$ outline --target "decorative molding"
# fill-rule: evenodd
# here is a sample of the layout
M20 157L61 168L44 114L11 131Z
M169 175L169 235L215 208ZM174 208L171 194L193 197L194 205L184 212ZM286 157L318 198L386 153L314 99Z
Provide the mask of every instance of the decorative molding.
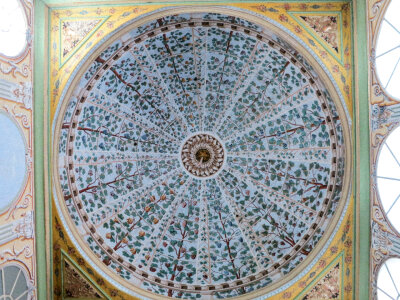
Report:
M80 268L78 264L63 251L62 250L61 257L62 283L62 298L65 299L77 298L82 299L110 299L98 286L97 284L93 282L87 274Z
M21 191L8 208L1 212L0 217L0 265L3 270L12 267L17 267L21 269L27 281L27 300L36 299L37 295L36 264L35 215L33 149L33 113L32 109L33 103L33 58L32 51L33 29L33 0L19 0L25 13L28 30L26 47L21 53L14 57L0 56L0 110L4 110L17 123L25 142L25 179Z
M307 31L334 57L335 57L340 64L343 65L343 46L342 19L342 15L340 11L335 12L331 11L329 12L289 12L290 15Z
M377 162L381 148L385 140L394 129L399 125L400 119L400 100L394 98L387 94L377 78L375 60L375 49L378 38L379 30L387 8L391 1L389 0L369 0L367 3L367 13L368 47L369 59L368 63L369 83L369 99L370 145L370 170L371 174L370 197L370 210L371 214L370 227L371 234L370 263L370 280L371 284L370 295L372 299L376 299L377 295L377 288L376 284L379 270L381 265L390 257L400 257L400 235L392 226L386 216L379 198L376 175L377 169Z
M105 23L110 16L101 16L97 17L80 17L82 18L70 17L60 18L59 23L60 39L59 56L60 68L81 48L90 37L92 35Z

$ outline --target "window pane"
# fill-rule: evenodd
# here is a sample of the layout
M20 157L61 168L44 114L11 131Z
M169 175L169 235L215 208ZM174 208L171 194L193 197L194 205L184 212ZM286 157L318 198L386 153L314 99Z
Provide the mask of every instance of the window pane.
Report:
M400 218L398 217L400 214L400 127L397 127L387 138L381 148L377 165L377 185L380 199L384 210L387 215L389 220L396 229L396 230L400 232Z
M18 0L8 0L6 1L0 1L0 53L1 53L7 56L16 56L22 52L26 44L27 36L27 24L25 14L21 5Z
M397 300L400 296L399 292L400 282L400 259L396 258L391 258L386 261L381 267L378 274L377 285L378 288L377 295L378 300L383 300L392 299Z
M400 86L398 83L400 80L400 19L398 13L400 10L400 0L392 0L386 12L381 26L379 35L376 46L376 68L378 77L382 85L382 88L385 89L388 94L396 98L400 98Z

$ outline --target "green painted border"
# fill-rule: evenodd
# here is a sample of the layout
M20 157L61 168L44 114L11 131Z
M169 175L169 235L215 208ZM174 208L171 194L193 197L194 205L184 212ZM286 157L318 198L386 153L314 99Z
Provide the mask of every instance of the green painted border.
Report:
M44 2L37 0L34 3L34 40L33 44L34 52L33 71L34 87L33 116L34 130L34 192L35 204L36 258L37 298L38 299L47 299L47 272L46 267L47 263L46 242L46 223L45 200L45 179L44 175L45 163L45 159L43 151L44 147L45 121L44 114L45 108L43 98L45 90L45 76L43 67L45 64L45 40L46 12L47 8Z
M59 23L59 41L60 45L59 54L59 68L61 68L86 42L110 17L111 16L97 16L87 17L81 16L83 17L72 17L60 18ZM61 52L62 52L61 28L62 27L61 22L67 20L84 20L87 19L102 19L102 21L93 28L91 30L75 47L67 57L66 57L63 61ZM49 24L51 22L49 17Z
M288 11L287 13L294 19L296 20L299 25L317 40L322 47L326 50L343 66L343 33L342 26L343 28L342 15L342 11L333 11L329 12L325 11L306 12L300 11ZM320 37L316 33L313 29L306 25L304 21L300 17L299 19L300 14L319 15L331 15L335 14L339 15L340 33L340 53L336 53L331 48L327 46L327 42L326 42Z
M294 298L294 300L297 300L301 298L304 294L309 292L316 284L317 282L329 272L332 266L333 265L334 265L341 259L340 264L341 262L341 288L340 295L341 295L340 299L343 299L344 293L344 268L345 270L344 261L344 250L342 250L340 254L338 254L334 260L319 273L317 277L312 280L304 289L303 291Z
M370 154L369 105L368 88L369 84L368 77L368 58L367 47L368 43L367 32L367 0L353 0L354 9L353 16L353 33L357 32L357 40L353 37L353 60L356 66L353 70L355 81L353 88L355 99L353 102L354 120L354 166L354 193L355 197L354 218L355 229L354 234L354 239L357 243L354 248L354 257L355 269L354 280L355 284L353 288L354 292L354 299L369 299L370 285L370 223Z
M71 264L74 266L74 267L80 274L82 276L92 285L92 287L96 289L98 293L102 295L105 299L111 300L111 299L86 273L82 269L65 251L61 249L61 263L60 261L61 267L60 266L61 274L61 278L62 294L61 298L67 300L73 299L71 298L65 297L64 296L64 260L66 260ZM73 298L74 299L82 300L86 299L90 299L88 298Z

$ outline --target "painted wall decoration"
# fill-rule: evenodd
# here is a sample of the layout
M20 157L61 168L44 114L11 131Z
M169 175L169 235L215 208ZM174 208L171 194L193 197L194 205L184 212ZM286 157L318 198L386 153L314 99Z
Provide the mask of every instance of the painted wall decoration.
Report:
M33 2L26 0L16 0L14 1L3 1L0 5L0 43L2 47L0 57L0 135L2 139L0 146L0 234L0 268L2 287L0 294L5 299L36 299L37 295L36 286L36 262L34 212L35 205L34 201L33 134L32 89L33 78L32 74L33 66L32 43ZM15 39L19 33L21 38L19 42Z
M108 17L100 17L98 18L80 19L70 18L66 18L60 19L60 27L61 31L60 34L61 38L60 53L60 63L63 64L78 50L91 34L97 29L106 21Z
M93 299L110 299L108 296L104 295L103 291L100 290L96 283L92 282L87 276L81 269L77 263L70 258L67 254L63 252L62 255L63 256L61 269L62 271L62 298Z
M321 278L317 282L304 296L302 299L304 300L319 299L342 299L342 294L340 282L343 275L343 267L341 262L335 259L332 266L327 267L327 273ZM342 255L339 257L342 258Z
M377 297L377 292L376 287L378 272L382 264L390 257L400 257L400 235L390 222L386 214L388 208L382 205L382 201L389 201L381 198L388 195L379 192L379 175L383 175L382 169L378 175L379 160L380 155L385 155L393 156L387 149L386 143L390 134L396 130L399 126L400 114L399 95L395 97L389 94L377 76L376 63L377 54L376 50L380 32L387 9L392 1L368 1L368 35L369 41L368 48L370 61L369 62L369 74L370 126L370 141L371 145L370 156L371 172L372 176L371 185L371 253L370 278L372 283L371 297ZM390 177L398 178L397 171L390 173ZM390 186L386 185L389 193L391 189ZM381 189L386 182L382 182ZM389 170L386 169L386 175Z
M58 126L54 141L57 145L57 171L53 172L57 202L65 208L62 214L54 208L54 269L60 271L60 251L68 251L86 272L114 299L140 295L125 288L136 286L152 293L140 292L151 299L151 293L179 298L223 298L242 295L273 284L299 269L303 260L317 256L318 241L336 227L330 223L334 215L339 217L346 198L340 203L346 159L343 113L337 113L338 100L334 101L306 57L296 51L285 39L266 31L258 24L224 14L183 14L163 17L129 31L93 58L68 98L64 98L73 69L85 62L84 57L107 34L137 16L161 8L155 4L137 7L127 6L55 9L51 11L51 39L56 46L51 49L50 82L52 89L50 103L54 115L58 105ZM331 10L341 12L337 27L326 33L336 44L332 51L343 53L343 62L327 52L320 42L323 38L304 30L293 14L310 9L317 13L328 9L322 5L310 6L274 3L270 6L252 4L245 7L259 13L276 10L269 16L295 34L304 31L305 46L323 49L314 54L332 69L332 79L338 78L337 89L344 94L344 103L351 104L351 86L349 28L349 6L338 2ZM301 285L292 283L274 293L279 299L296 297L332 260L333 255L346 248L345 284L338 283L346 297L352 293L351 199L344 221L336 229L344 235L331 240L312 265L302 273ZM60 65L63 39L59 20L67 16L71 18L103 16L110 17L75 49L68 61ZM55 275L55 295L62 296L59 276ZM81 235L78 250L71 240ZM118 289L106 282L111 278ZM82 32L81 39L89 34Z

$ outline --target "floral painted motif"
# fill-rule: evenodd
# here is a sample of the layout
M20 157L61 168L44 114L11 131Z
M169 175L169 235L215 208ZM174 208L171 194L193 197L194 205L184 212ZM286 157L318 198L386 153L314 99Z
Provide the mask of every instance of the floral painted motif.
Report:
M62 57L65 58L87 35L101 20L97 19L92 20L65 20L61 21L61 33Z
M310 300L333 299L340 299L340 282L341 278L340 274L341 272L340 267L341 269L340 263L337 263L323 278L319 280L317 284L304 296L303 300Z
M338 45L339 34L338 27L338 20L337 16L329 16L323 15L319 16L313 15L308 15L304 16L299 16L325 41L337 52L339 52Z
M73 298L78 298L99 299L105 299L97 291L80 273L72 264L66 260L64 260L64 272L63 281L64 293L64 297Z
M225 298L244 294L278 281L298 266L312 252L327 229L340 201L345 162L342 121L330 96L303 57L281 39L263 36L259 26L233 17L215 14L184 14L159 19L132 30L101 53L86 71L73 94L63 115L58 144L60 199L66 206L68 216L80 232L89 232L81 238L104 266L131 284L158 294L187 299L200 298L204 290L215 298ZM183 144L198 133L206 134L220 142L223 152L220 170L202 177L194 175L182 161L185 157ZM206 163L212 156L212 146L195 148L192 160Z

